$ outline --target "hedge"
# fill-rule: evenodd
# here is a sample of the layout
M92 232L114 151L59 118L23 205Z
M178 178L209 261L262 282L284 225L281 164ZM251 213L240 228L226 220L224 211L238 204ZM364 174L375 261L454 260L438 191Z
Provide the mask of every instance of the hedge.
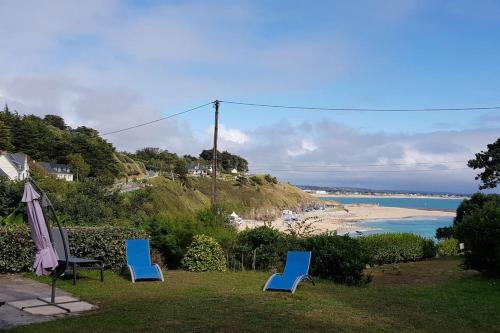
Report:
M142 230L133 229L118 227L104 227L100 228L67 228L70 246L71 255L78 257L94 258L103 260L106 268L110 268L115 270L119 270L125 267L126 260L125 255L125 240L133 238L148 238L148 234ZM24 225L17 226L0 226L0 273L14 273L30 271L32 267L36 249L32 241L28 227Z
M0 226L0 273L4 274L7 273L16 273L31 270L33 263L35 252L36 251L34 243L32 242L28 227L24 225L19 226Z
M409 233L392 233L390 234L379 234L366 236L358 238L366 252L370 256L372 263L381 264L386 264L421 260L435 257L437 252L436 246L433 240Z
M323 234L308 237L304 239L305 248L312 252L310 272L312 275L333 280L340 283L344 283L350 285L359 285L370 281L370 276L364 276L363 271L369 262L369 258L357 239L346 236L340 236L333 234Z

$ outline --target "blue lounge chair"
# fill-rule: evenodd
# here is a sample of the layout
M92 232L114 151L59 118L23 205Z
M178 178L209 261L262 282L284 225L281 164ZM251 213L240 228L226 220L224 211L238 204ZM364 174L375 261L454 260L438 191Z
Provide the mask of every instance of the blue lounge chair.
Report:
M164 281L163 275L161 270L157 264L151 264L149 240L145 239L134 239L132 240L126 240L126 247L127 263L131 276L132 281L134 284L136 280L159 280Z
M267 291L271 290L276 291L286 291L294 293L298 285L301 281L306 279L311 281L314 286L314 282L312 278L308 273L311 257L311 252L288 251L284 273L276 273L271 276L266 283L262 291Z

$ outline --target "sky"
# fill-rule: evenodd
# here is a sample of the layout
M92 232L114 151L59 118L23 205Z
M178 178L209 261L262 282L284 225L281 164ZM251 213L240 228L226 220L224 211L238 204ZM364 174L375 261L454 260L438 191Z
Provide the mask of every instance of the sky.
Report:
M156 119L216 100L338 108L403 108L500 106L500 2L493 0L461 0L293 1L145 1L0 0L0 101L22 114L55 114L63 116L70 126L90 126L104 133ZM480 111L401 113L294 110L241 106L222 103L220 109L220 147L248 158L252 173L268 172L294 184L325 185L407 190L469 193L477 190L476 171L466 168L466 162L500 136L500 110ZM213 124L213 107L209 106L141 128L105 136L117 149L131 151L144 147L158 147L181 154L198 155L200 151L211 147Z

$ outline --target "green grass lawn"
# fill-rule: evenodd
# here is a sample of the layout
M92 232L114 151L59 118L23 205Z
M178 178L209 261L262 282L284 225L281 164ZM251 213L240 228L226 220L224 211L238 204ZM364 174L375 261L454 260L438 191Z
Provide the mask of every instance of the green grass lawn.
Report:
M123 277L107 272L105 283L100 283L95 273L83 272L76 286L72 286L69 280L59 282L58 286L83 299L99 306L99 310L88 314L15 329L11 332L234 332L500 332L500 281L482 277L476 274L458 269L459 259L451 258L416 263L382 266L371 271L374 277L372 284L366 287L348 287L321 280L314 287L309 283L302 283L295 294L260 291L269 274L257 272L215 273L194 273L183 271L167 271L165 283L155 282L145 282L133 284Z

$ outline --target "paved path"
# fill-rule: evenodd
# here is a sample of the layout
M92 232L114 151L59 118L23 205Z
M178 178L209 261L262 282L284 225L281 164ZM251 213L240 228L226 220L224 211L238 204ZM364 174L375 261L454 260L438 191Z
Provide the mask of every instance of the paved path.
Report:
M49 285L37 282L33 280L22 277L18 275L0 275L0 301L11 302L9 301L34 299L38 297L50 297L50 292L51 290ZM61 315L55 316L49 316L33 315L17 309L7 304L0 307L0 329L2 329L14 326L23 325L51 320L61 317ZM70 294L61 290L57 289L55 294L58 296L70 296Z

